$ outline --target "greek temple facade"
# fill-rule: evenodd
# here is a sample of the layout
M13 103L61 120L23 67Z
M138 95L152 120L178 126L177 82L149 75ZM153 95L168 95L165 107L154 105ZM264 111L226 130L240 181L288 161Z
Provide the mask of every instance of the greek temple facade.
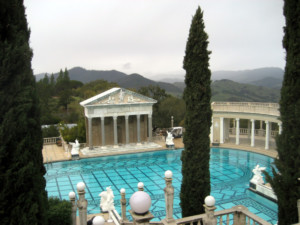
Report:
M111 146L117 148L121 145L125 145L134 144L139 145L143 143L152 141L152 106L158 101L123 88L113 88L81 102L80 105L84 107L84 111L86 122L86 136L87 144L91 151L96 146L102 146L100 147Z

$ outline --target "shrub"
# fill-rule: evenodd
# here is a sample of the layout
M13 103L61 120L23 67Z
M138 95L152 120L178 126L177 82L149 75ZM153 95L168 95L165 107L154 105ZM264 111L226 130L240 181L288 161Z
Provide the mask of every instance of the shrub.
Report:
M48 225L71 225L72 223L71 218L72 208L72 203L66 200L61 200L57 198L50 197L49 199L48 197L48 205L49 207L47 215L48 215Z
M46 127L42 129L43 138L52 137L56 137L60 136L58 129L55 125L51 125L48 127Z

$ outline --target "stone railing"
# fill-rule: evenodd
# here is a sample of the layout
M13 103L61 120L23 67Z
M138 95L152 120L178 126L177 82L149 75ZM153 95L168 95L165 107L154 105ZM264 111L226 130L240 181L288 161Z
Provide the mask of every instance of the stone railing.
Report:
M215 222L220 225L227 225L231 224L240 225L252 224L261 225L272 225L269 223L252 213L245 207L241 205L239 205L231 208L215 212L214 213ZM206 214L199 214L201 215L192 216L179 219L176 220L176 224L179 225L189 224L190 225L197 223L197 225L204 224L204 225L209 224L213 224L215 223L210 223Z
M271 115L279 117L280 116L279 109L279 104L275 103L270 103L250 102L212 102L211 105L213 112L228 112L247 113L262 114L267 115Z
M251 129L245 128L240 128L239 135L250 135L251 133ZM259 136L264 137L266 132L265 130L257 129L255 129L255 136ZM275 136L279 133L278 132L277 130L272 130L270 133L271 137L277 137ZM235 135L236 133L236 128L229 128L229 134Z
M165 172L165 178L166 186L164 189L166 208L166 217L162 221L154 222L149 221L154 218L153 214L149 211L151 205L151 201L150 197L147 193L143 193L144 189L144 185L141 181L138 185L138 192L134 192L135 197L130 201L131 210L129 210L133 221L128 221L126 214L126 206L125 189L120 189L121 197L121 217L111 206L107 205L108 214L107 217L109 217L106 222L102 216L96 216L93 220L92 225L109 225L113 224L118 225L196 225L227 225L231 224L238 225L271 225L271 224L252 213L245 207L241 205L235 206L231 208L215 212L215 199L211 196L206 196L204 207L206 213L179 219L173 219L173 211L174 189L172 185L172 172L169 170ZM73 191L69 193L69 197L72 204L72 225L87 225L87 207L88 203L85 197L85 185L82 181L77 184L78 198L76 203L76 195ZM113 204L113 203L105 202L101 200L101 204ZM77 209L78 211L79 218L76 219ZM75 223L77 219L79 223Z
M56 141L58 137L50 137L48 138L43 138L43 144L45 145L56 144Z

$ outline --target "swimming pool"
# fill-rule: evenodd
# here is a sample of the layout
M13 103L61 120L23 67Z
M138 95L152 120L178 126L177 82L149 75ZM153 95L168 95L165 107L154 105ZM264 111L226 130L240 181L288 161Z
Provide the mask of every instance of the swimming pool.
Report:
M128 204L130 196L137 190L137 182L143 182L145 186L144 189L151 197L152 201L152 206L150 210L154 215L157 222L165 217L165 206L163 189L165 186L164 173L167 169L173 171L174 201L174 218L181 218L181 210L179 205L180 201L179 197L181 181L182 177L181 172L181 150L169 150L114 156L84 159L77 161L69 161L46 164L47 172L45 176L47 183L48 196L54 196L64 199L69 199L68 195L70 191L76 192L76 184L81 181L85 182L86 186L86 198L88 201L88 214L99 213L100 209L99 206L100 200L99 193L103 191L106 187L111 186L115 196L115 207L120 214L120 195L119 191L122 187L126 189L126 198ZM229 208L235 205L244 205L252 212L271 223L275 224L277 220L277 205L274 203L248 190L250 180L252 176L252 170L256 164L267 167L266 171L270 172L273 159L269 157L251 152L228 149L216 148L211 148L210 168L211 178L211 195L215 197L217 210Z

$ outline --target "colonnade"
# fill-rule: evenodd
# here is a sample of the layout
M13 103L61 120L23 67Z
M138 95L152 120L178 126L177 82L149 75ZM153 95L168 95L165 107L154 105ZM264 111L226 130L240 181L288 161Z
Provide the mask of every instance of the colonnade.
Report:
M117 121L118 117L120 117L124 116L125 118L125 145L129 145L129 116L136 116L137 124L136 122L137 128L137 145L141 145L141 114L131 115L127 114L125 115L114 115L112 116L113 120L113 140L114 148L118 148L119 144L118 142ZM88 123L88 131L89 149L92 150L94 146L93 145L93 141L92 122L93 118L97 118L95 117L87 117ZM110 117L108 116L102 116L104 115L100 116L101 122L101 146L103 149L106 145L105 140L106 140L105 135L106 137L105 130L105 118ZM152 115L150 112L149 114L145 114L148 118L148 142L152 142Z
M211 139L211 143L218 142L222 145L225 141L224 135L228 132L229 132L229 126L228 124L225 130L224 119L229 119L231 118L219 117L213 117L212 119L211 136L210 134ZM270 138L271 128L271 124L275 122L274 121L264 120L265 121L260 120L260 130L262 127L262 122L266 123L265 124L265 131L264 129L265 135L265 149L269 149ZM250 145L251 147L255 147L255 136L256 132L255 125L255 119L248 119L251 125L250 126L250 136L251 140ZM235 143L236 145L240 145L240 118L233 118L235 121L235 127L232 128L233 129L235 128ZM282 124L281 122L277 122L278 126L278 133L281 134L282 130ZM214 137L218 136L220 140L218 140Z

